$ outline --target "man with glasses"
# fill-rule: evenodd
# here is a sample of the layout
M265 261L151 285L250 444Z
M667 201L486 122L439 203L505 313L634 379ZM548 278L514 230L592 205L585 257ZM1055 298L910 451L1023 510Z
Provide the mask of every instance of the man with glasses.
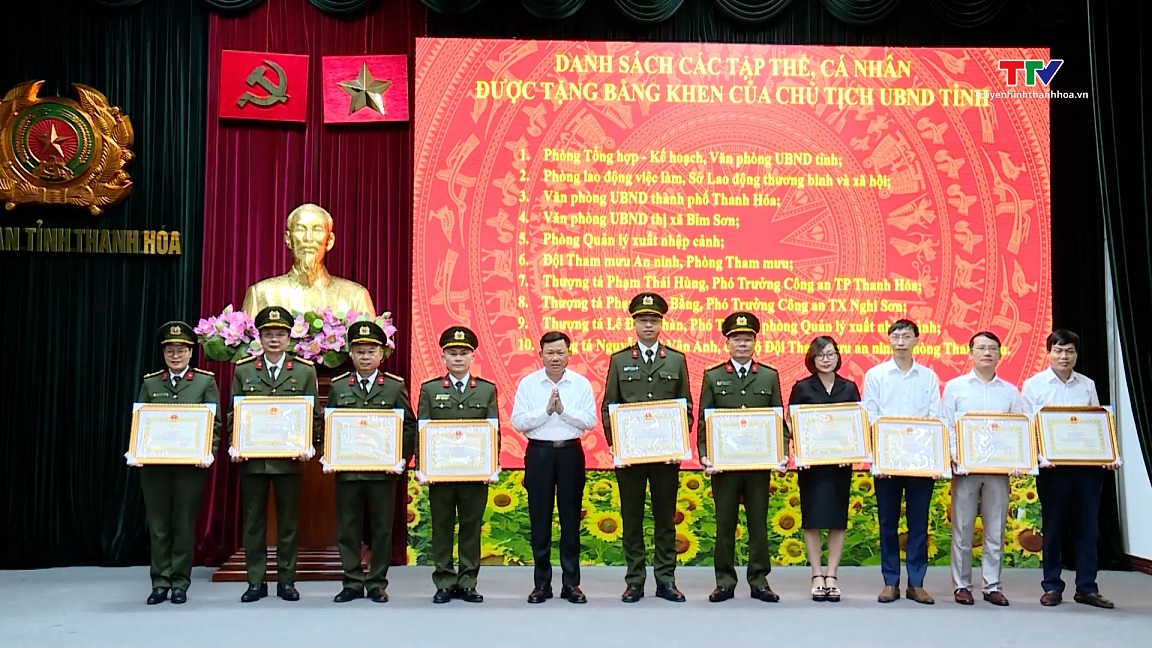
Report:
M1098 518L1102 487L1109 470L1115 470L1122 464L1121 460L1104 466L1053 466L1041 456L1039 473L1036 480L1041 509L1043 544L1043 575L1041 605L1052 607L1061 604L1065 584L1062 579L1061 546L1065 529L1071 527L1074 547L1076 575L1074 600L1079 603L1111 610L1115 604L1100 594L1096 580L1097 568ZM1024 382L1023 397L1026 412L1033 417L1045 406L1068 406L1073 407L1100 406L1094 381L1074 371L1078 356L1080 337L1071 331L1061 329L1049 334L1046 343L1050 367Z
M972 542L977 512L983 521L983 547L981 556L984 600L996 606L1009 606L1009 601L1001 590L1002 545L1005 523L1008 513L1010 489L1008 475L982 474L965 474L953 459L952 465L954 474L951 487L952 515L951 566L954 587L954 600L961 605L974 605L972 590ZM1023 414L1023 404L1018 388L997 377L996 370L1001 358L1001 342L994 333L983 331L974 335L968 344L974 370L945 384L943 399L943 418L950 428L951 455L955 458L958 450L956 424L962 416L970 412Z
M875 484L880 532L881 562L884 586L877 600L882 603L889 603L899 599L900 564L899 519L903 499L907 523L906 560L908 576L907 597L919 604L933 604L934 600L922 586L928 566L927 545L928 513L935 482L931 477L902 477L878 475ZM918 342L918 326L910 320L900 319L893 323L888 330L892 359L870 369L864 377L863 404L871 420L886 416L941 418L941 401L938 378L935 372L913 359L913 351Z

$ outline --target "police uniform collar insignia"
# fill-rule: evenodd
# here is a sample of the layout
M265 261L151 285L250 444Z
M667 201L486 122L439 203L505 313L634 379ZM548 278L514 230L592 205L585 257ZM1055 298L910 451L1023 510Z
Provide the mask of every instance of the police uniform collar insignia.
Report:
M287 360L285 364L285 369L289 371L293 370L293 364L292 360Z
M377 377L376 384L379 385L383 385L385 381L384 379L384 375L383 373L379 373Z
M263 371L264 369L263 358L260 358L256 360L255 369L258 371Z
M755 374L756 373L758 372L758 365L754 360L751 364L751 372Z
M190 369L186 371L186 372L183 379L186 381L192 381L194 376L194 372Z
M733 368L732 363L725 363L726 373L730 373L729 374L733 373Z
M666 356L665 348L661 345L659 348L658 354L660 358L665 358Z
M443 379L442 384L443 387L446 388L450 387L450 383L449 379L446 375Z
M638 359L639 357L639 352L638 347L633 347L631 354L632 358L634 359Z
M348 385L353 387L356 386L356 381L355 376L349 375Z

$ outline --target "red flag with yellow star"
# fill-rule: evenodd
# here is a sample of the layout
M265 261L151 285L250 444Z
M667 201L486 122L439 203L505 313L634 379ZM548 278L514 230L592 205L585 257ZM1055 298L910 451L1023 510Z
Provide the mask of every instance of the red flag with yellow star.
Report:
M392 121L407 121L409 117L408 94L408 60L406 55L367 55L363 56L329 56L322 59L324 116L324 123L350 123Z

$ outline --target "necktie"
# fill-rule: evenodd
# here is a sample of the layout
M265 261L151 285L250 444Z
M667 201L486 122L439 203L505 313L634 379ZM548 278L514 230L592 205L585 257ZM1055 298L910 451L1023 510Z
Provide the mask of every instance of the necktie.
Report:
M653 360L654 355L654 351L650 349L645 352L645 356L646 358L645 362L650 364Z
M360 382L360 384L364 392L367 393L369 390L369 383L368 379L364 378L362 378Z
M181 381L181 377L178 375L173 375L172 378L172 384L174 388L178 387L179 382Z
M462 394L464 393L465 389L464 382L461 380L455 382L455 384L458 391Z
M276 381L279 368L272 364L269 368L270 378L271 376L272 381Z
M743 367L741 367L738 372L739 378L742 380L746 379L745 378L747 373L747 369Z

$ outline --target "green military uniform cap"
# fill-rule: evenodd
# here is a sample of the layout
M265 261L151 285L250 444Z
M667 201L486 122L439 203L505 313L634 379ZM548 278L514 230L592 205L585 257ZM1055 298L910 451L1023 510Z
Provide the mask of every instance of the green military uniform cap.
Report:
M474 350L478 347L478 339L474 332L467 327L459 326L455 326L449 328L442 333L439 340L439 344L442 349L453 347L463 347Z
M195 345L197 341L197 337L192 327L188 324L182 321L170 321L161 326L157 331L157 335L160 346L172 343L179 344L185 344L191 346Z
M382 328L373 322L362 321L353 323L349 327L349 344L374 344L383 346L387 343L387 338Z
M761 329L761 324L758 318L753 314L746 312L734 312L727 316L722 323L722 332L725 337L729 337L736 333L746 332L755 335L759 333Z
M643 315L655 315L662 318L669 310L668 302L661 296L655 293L645 292L637 295L632 299L628 307L629 313L633 318Z
M259 311L254 318L254 322L257 329L280 327L291 329L294 321L293 317L287 309L277 306L269 306Z

